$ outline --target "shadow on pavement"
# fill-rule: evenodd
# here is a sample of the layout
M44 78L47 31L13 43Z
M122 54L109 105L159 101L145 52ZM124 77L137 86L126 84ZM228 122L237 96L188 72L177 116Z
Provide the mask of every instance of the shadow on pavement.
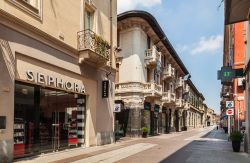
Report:
M227 141L227 134L224 133L223 130L217 130L215 129L200 138L194 140L168 157L159 162L162 163L186 163L184 162L193 163L212 163L216 162L225 163L250 163L250 158L245 153L241 152L237 153L233 152L231 144L232 143ZM242 148L241 151L243 150Z

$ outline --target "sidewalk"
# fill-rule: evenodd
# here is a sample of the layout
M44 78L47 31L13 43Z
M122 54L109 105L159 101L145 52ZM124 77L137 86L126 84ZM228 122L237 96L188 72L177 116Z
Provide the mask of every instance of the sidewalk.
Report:
M94 162L99 159L99 161L101 157L103 160L106 156L113 159L118 152L120 158L117 158L117 160L134 155L139 152L141 152L160 144L170 139L173 139L185 134L191 133L193 131L200 131L202 134L205 129L203 128L199 128L188 131L182 132L178 132L167 134L163 134L156 136L148 137L147 139L141 138L131 138L127 137L119 139L116 143L106 145L102 146L98 146L85 148L79 148L68 150L52 153L40 155L34 157L23 159L18 161L25 163L29 163L34 162L39 163L54 162L72 162L76 161L81 160L81 162ZM110 159L106 159L106 161L117 162L115 161ZM163 151L161 151L165 155L167 154Z
M199 138L193 138L193 140L189 138L185 140L187 140L191 141L189 144L178 151L174 154L162 161L161 160L162 163L173 162L199 163L250 163L250 156L246 153L243 152L243 144L242 144L240 152L233 152L232 145L231 141L228 141L228 135L223 132L225 131L221 129L217 130L215 129L206 135ZM179 158L179 161L178 158L182 155L189 155L185 158Z
M217 130L210 128L202 128L191 131L165 134L144 139L138 138L126 138L120 139L117 143L101 146L85 148L79 148L58 152L42 155L32 158L23 159L21 162L28 163L32 162L39 163L53 162L54 163L66 163L71 162L80 163L87 162L85 163L96 162L119 162L123 163L130 162L138 162L153 163L157 162L168 163L229 163L250 163L250 157L245 153L243 153L243 147L241 148L241 152L237 153L233 152L231 142L228 141L227 133L226 135L223 130Z

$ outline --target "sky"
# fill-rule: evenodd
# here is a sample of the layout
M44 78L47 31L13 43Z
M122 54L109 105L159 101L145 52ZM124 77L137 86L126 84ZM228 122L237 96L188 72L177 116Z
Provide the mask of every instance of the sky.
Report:
M223 49L224 11L224 7L220 0L118 0L118 14L126 11L135 9L140 10L144 10L150 13L155 17L168 38L175 49L191 75L191 79L197 88L204 96L206 100L205 101L208 107L214 109L216 113L220 113L220 87L221 89L220 81L217 80L217 70L219 70L222 65Z

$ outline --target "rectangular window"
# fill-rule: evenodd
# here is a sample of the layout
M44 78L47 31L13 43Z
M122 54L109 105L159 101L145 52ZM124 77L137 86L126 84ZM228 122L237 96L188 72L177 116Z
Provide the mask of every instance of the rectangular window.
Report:
M164 54L163 57L163 66L166 67L166 58Z
M13 4L17 7L21 9L31 15L37 18L42 19L42 0L9 0L7 1Z
M150 49L151 47L151 40L149 36L147 34L147 49Z
M150 82L150 70L151 69L147 68L147 82Z
M93 13L92 13L87 10L85 10L84 17L84 29L87 30L93 30Z

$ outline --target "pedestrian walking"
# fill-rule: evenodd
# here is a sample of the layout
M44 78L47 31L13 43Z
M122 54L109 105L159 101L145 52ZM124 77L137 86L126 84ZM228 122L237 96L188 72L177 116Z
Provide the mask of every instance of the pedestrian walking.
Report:
M218 129L218 124L217 126L217 131Z

